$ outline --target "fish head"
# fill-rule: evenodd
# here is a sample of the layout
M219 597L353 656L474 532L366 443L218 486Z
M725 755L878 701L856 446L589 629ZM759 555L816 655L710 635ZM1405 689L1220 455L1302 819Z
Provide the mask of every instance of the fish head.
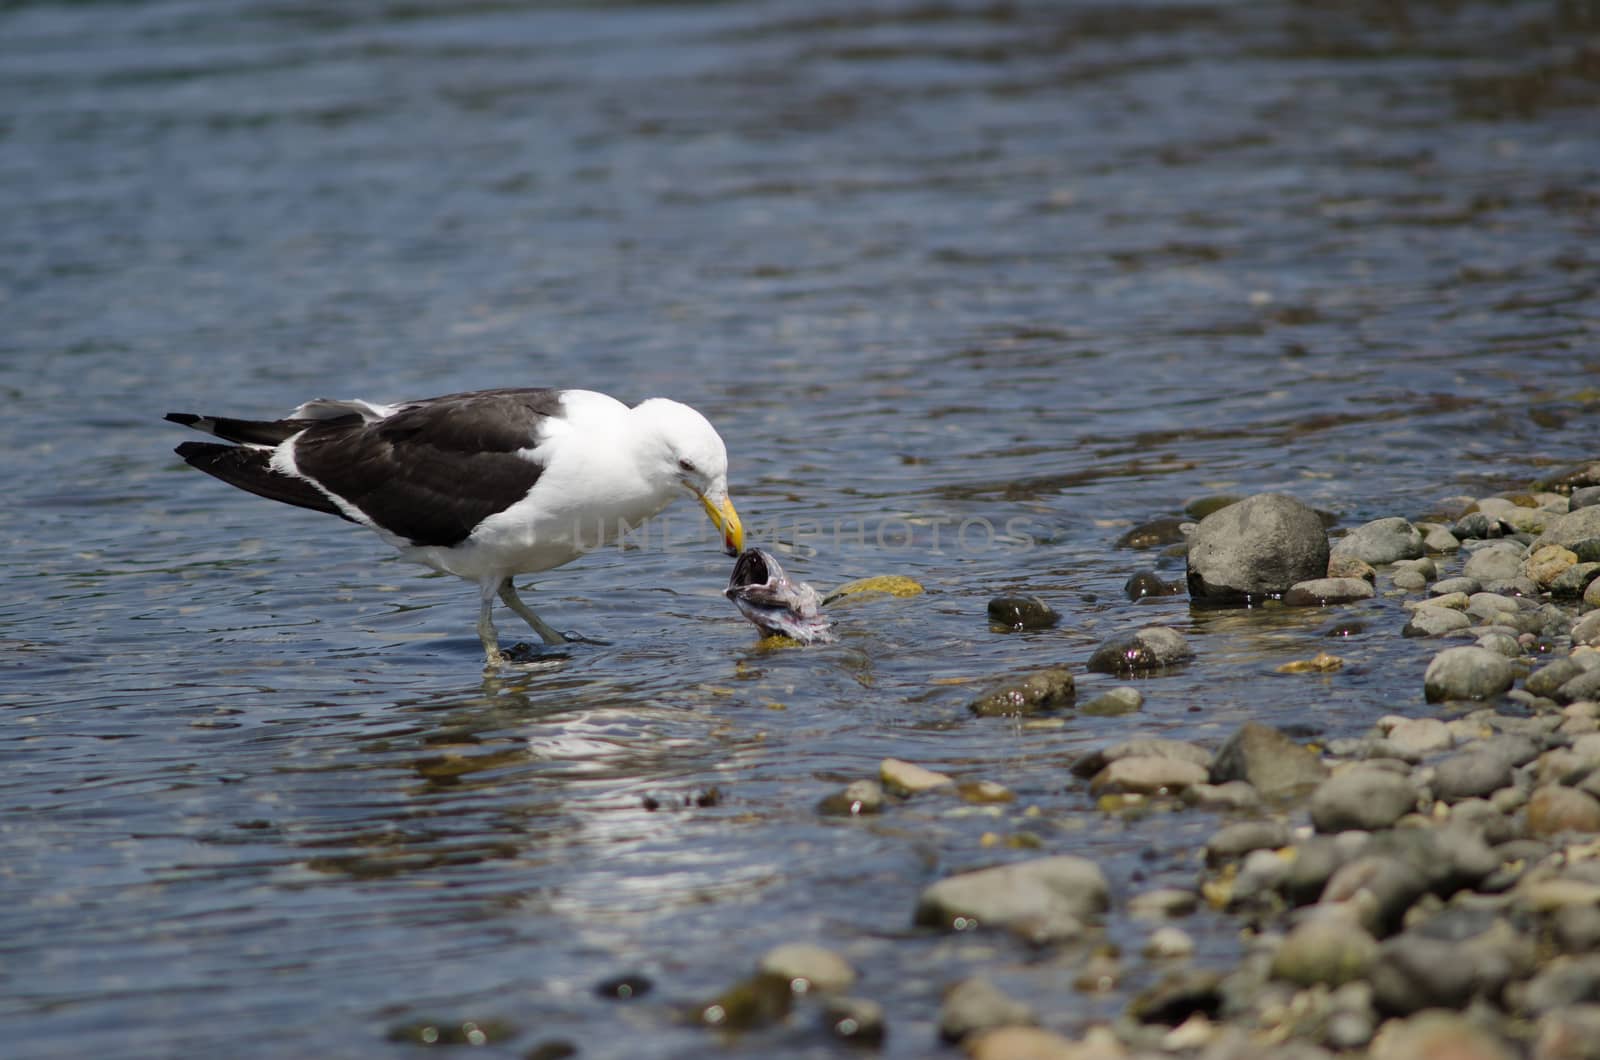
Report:
M764 549L750 548L740 553L724 594L732 601L744 616L766 634L780 634L804 643L830 642L836 639L827 618L821 614L820 597L809 584L790 579L776 558Z

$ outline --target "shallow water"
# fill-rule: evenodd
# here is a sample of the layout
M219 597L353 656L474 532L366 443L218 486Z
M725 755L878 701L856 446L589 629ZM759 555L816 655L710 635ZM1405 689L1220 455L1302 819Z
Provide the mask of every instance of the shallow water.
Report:
M391 1032L426 1019L504 1021L516 1034L483 1051L512 1057L559 1038L590 1056L830 1055L808 1009L782 1026L724 1040L682 1021L779 941L815 940L847 954L890 1019L887 1055L926 1055L942 986L978 966L1068 1031L1119 1011L1147 968L1104 997L1072 990L1082 952L1038 955L991 936L934 937L909 925L917 889L942 873L1031 853L983 846L985 832L1099 859L1118 895L1189 881L1214 815L1189 812L1107 821L1065 766L1081 751L1130 733L1216 742L1249 717L1323 737L1357 733L1388 711L1423 712L1420 672L1435 645L1400 639L1397 600L1349 608L1370 630L1336 645L1348 668L1332 677L1280 677L1272 668L1326 647L1333 614L1281 611L1191 613L1185 597L1126 603L1121 582L1154 556L1115 547L1125 529L1210 493L1285 489L1353 524L1519 483L1594 450L1600 163L1592 15L1584 5L1053 4L305 4L236 2L18 3L0 8L0 439L4 767L0 781L0 1030L21 1056L383 1055ZM907 573L927 594L838 605L839 645L767 652L719 593L729 568L687 504L643 541L536 579L535 606L556 625L599 638L497 680L481 679L472 588L401 565L361 530L234 492L180 464L163 412L279 413L312 396L409 397L485 386L549 384L681 397L707 412L731 444L735 499L756 536L799 546L783 562L822 589L864 574ZM1141 683L1143 711L1040 729L966 715L973 691L1014 668L1082 660L1106 636L1160 621L1190 635L1197 662ZM981 810L926 796L865 822L819 818L815 801L890 755L1015 789L1015 805ZM988 629L984 601L1011 587L1042 594L1067 616L1058 630L1020 636ZM1234 925L1187 920L1205 962L1235 955ZM649 976L655 989L627 1004L599 997L594 985L625 972ZM1141 930L1113 913L1106 937L1136 949Z

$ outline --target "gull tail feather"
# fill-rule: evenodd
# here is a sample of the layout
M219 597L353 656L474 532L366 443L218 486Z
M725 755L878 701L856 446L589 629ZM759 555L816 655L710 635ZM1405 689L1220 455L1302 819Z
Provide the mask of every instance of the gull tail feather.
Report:
M307 481L275 470L271 465L272 452L266 449L197 442L185 442L176 447L175 452L192 466L235 487L269 499L349 519L331 499Z

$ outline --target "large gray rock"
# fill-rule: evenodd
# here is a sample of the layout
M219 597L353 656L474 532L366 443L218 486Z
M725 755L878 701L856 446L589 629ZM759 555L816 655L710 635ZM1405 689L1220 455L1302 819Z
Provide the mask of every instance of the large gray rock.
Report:
M1279 596L1296 583L1327 576L1329 549L1325 528L1316 512L1297 499L1282 493L1257 494L1213 513L1199 523L1189 541L1187 577L1191 600L1224 604L1239 603Z
M1424 689L1427 702L1448 700L1482 700L1497 696L1509 689L1514 681L1514 668L1505 657L1487 649L1474 645L1447 649L1436 655L1427 668L1424 679Z
M1390 517L1372 521L1354 529L1333 544L1333 553L1354 556L1370 564L1377 565L1393 563L1401 560L1418 558L1424 555L1424 542L1422 534L1406 518Z
M1038 859L958 874L936 882L923 889L913 918L919 924L949 928L970 925L1018 928L1035 935L1069 937L1078 933L1084 920L1107 909L1110 891L1105 877L1094 861L1066 855Z

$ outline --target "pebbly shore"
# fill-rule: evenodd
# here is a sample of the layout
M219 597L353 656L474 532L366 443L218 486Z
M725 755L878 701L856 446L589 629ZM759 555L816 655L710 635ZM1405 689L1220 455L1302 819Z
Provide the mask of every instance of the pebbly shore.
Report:
M989 931L1029 948L1079 947L1081 992L1092 993L1143 963L1159 972L1116 1018L1084 1026L1072 996L1052 1012L1013 999L981 973L949 985L927 1054L959 1050L981 1060L1260 1056L1565 1060L1600 1056L1600 461L1506 495L1458 499L1430 518L1391 516L1329 534L1329 518L1284 493L1224 500L1193 524L1165 518L1128 535L1144 545L1180 542L1192 607L1338 607L1380 593L1402 599L1407 620L1392 633L1439 643L1413 698L1362 736L1313 744L1265 723L1247 722L1216 746L1134 735L1073 762L1072 775L1107 815L1153 806L1213 811L1222 823L1196 855L1192 887L1141 889L1064 848L942 877L906 899L908 921L923 932ZM771 951L751 974L685 1017L722 1030L760 1028L814 1005L822 1032L869 1049L894 1030L842 955L799 941ZM894 759L819 801L817 813L848 817L880 814L944 788L969 802L1010 800L1002 784L955 777ZM1129 683L1079 703L1070 665L1015 675L971 699L975 716L1138 711L1142 693ZM1156 625L1106 641L1082 669L1132 678L1192 663L1194 651L1179 632ZM1236 921L1244 956L1231 968L1200 963L1184 920L1203 908ZM1018 628L1048 628L1060 615L1034 597L997 597L989 619ZM1109 917L1137 922L1145 942L1137 954L1092 944ZM1183 590L1144 571L1129 581L1129 597ZM1322 653L1282 669L1337 672L1338 655Z

